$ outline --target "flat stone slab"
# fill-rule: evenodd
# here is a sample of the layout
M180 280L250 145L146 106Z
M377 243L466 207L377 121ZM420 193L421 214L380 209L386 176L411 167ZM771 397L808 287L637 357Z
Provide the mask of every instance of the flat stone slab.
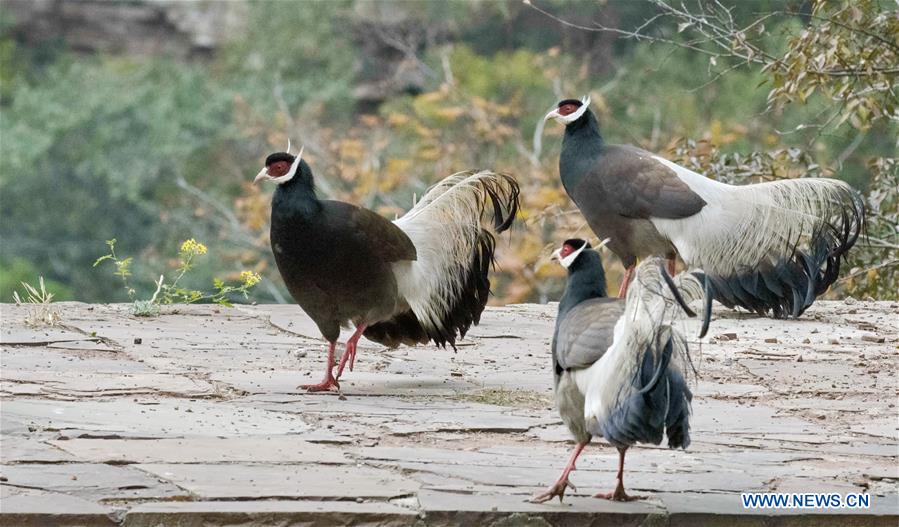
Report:
M343 464L351 462L338 448L301 440L297 436L285 435L280 436L178 438L137 440L115 439L73 439L61 441L48 441L50 445L72 457L94 463L119 464L142 463L220 463L243 462Z
M193 526L222 525L380 525L413 525L419 518L419 512L382 502L340 502L338 509L333 501L304 500L261 500L248 502L204 501L138 504L128 512L123 525L130 527L157 527L161 525L186 525Z
M78 460L74 456L63 450L52 445L47 441L40 441L37 436L27 437L18 435L4 434L0 443L0 453L3 463L60 463Z
M187 493L167 480L161 480L135 468L93 463L67 463L63 464L29 464L3 465L0 469L6 480L3 484L13 487L44 490L100 501L107 500L187 497Z
M67 525L115 526L119 523L114 520L109 509L99 505L93 500L84 499L67 494L32 490L26 492L2 496L2 512L0 512L0 525L13 527Z
M76 401L58 401L30 398L9 400L3 402L3 419L24 424L39 430L59 431L66 437L95 436L144 438L198 436L234 436L303 433L311 428L297 415L243 407L206 400L168 398L140 399L114 398L106 400L85 399Z
M174 483L203 499L306 499L375 498L388 499L414 494L419 485L414 481L392 471L357 465L352 467L317 464L300 465L282 464L235 464L147 464L135 465L138 469Z
M557 305L516 305L489 309L455 352L426 345L389 350L363 339L354 370L341 379L342 393L305 394L295 387L321 378L325 348L313 323L295 306L171 306L158 318L135 318L124 305L58 304L63 325L47 328L26 326L22 307L3 305L0 327L0 525L242 525L487 525L492 527L566 525L896 525L899 520L899 440L896 380L899 376L899 303L820 301L800 320L774 321L716 307L709 338L690 345L700 375L693 380L692 445L684 452L644 444L628 450L624 484L638 501L617 504L591 497L614 488L618 453L599 437L584 451L563 503L533 504L529 499L555 481L574 446L553 407L549 349ZM867 493L872 503L868 509L743 509L742 492L804 492ZM692 341L699 327L690 320L683 326Z

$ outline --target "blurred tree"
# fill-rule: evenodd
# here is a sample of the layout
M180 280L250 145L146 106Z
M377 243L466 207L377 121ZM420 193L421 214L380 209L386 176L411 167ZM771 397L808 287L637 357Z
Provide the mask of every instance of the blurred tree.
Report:
M212 70L250 105L253 111L267 118L291 116L302 110L304 106L327 106L327 114L331 120L346 119L352 115L354 107L346 103L350 98L350 85L356 74L355 49L347 31L350 24L352 1L338 0L323 2L287 2L269 0L250 3L246 35L227 44L212 65ZM271 119L268 123L272 134L283 134L285 124Z
M5 254L20 255L47 274L70 285L78 298L115 298L110 287L87 270L106 239L119 236L124 247L135 253L166 239L166 224L183 199L174 191L178 175L191 158L201 154L228 123L228 99L210 90L203 74L175 64L161 63L146 65L121 60L61 62L49 68L38 84L24 83L15 89L0 125L3 170L0 174L0 192L4 197L4 219L0 228ZM181 222L190 222L190 213Z
M208 244L211 265L188 278L185 287L208 290L213 276L235 281L246 267L264 275L251 298L260 302L289 299L273 266L268 241L269 187L253 187L249 181L266 154L283 148L288 139L304 145L322 195L372 207L389 217L409 209L413 199L441 177L469 168L492 168L516 175L524 189L521 227L499 240L499 265L494 284L495 302L555 300L564 284L562 268L546 263L550 251L564 237L592 234L560 187L557 164L562 127L542 124L542 116L559 98L590 93L608 139L661 151L682 145L681 137L694 137L697 160L724 178L738 165L755 170L771 165L794 176L816 164L820 173L841 176L863 188L871 177L867 162L883 158L870 193L872 241L895 247L895 196L884 186L895 180L896 126L887 106L875 112L868 103L856 103L859 128L842 112L821 129L838 107L830 97L839 96L842 76L823 76L803 102L806 80L769 98L775 70L733 54L747 54L740 40L709 39L705 22L688 25L659 1L540 1L538 7L592 29L596 20L621 31L595 32L557 24L523 2L410 2L343 0L332 2L248 2L244 10L246 30L236 32L200 60L161 55L84 55L53 38L36 47L0 28L0 193L2 205L0 272L11 280L25 271L58 281L77 299L89 301L124 300L118 283L90 264L105 251L104 240L116 237L122 253L135 256L135 279L144 290L154 287L147 271L178 266L169 256L182 239L195 238ZM861 18L834 2L794 14L779 0L734 3L707 21L744 28L759 18L758 12L780 12L745 33L747 41L782 62L794 45L811 57L829 41L801 35L839 10L839 22L887 38L881 24L896 21L876 15L877 2L860 2ZM891 260L886 253L862 252L846 285L856 294L868 293L869 268ZM890 267L876 268L878 283L889 284ZM828 38L850 38L836 22ZM611 281L616 282L617 260L609 258ZM381 91L371 100L361 96L373 86ZM879 53L876 64L888 64L889 55ZM860 49L847 41L842 50ZM831 60L847 60L842 51ZM787 79L792 70L776 70Z

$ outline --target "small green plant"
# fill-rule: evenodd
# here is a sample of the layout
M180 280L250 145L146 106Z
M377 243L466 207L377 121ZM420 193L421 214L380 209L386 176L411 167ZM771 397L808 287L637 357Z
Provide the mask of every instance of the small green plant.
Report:
M107 260L113 263L115 267L114 274L120 277L126 292L132 303L132 313L137 316L155 316L159 314L161 305L184 303L209 302L231 307L230 295L241 294L247 299L249 290L261 281L261 277L253 271L242 271L240 275L241 281L232 285L218 278L213 279L214 292L205 292L183 287L179 284L183 277L195 267L197 258L209 252L205 245L193 239L186 240L181 244L178 255L179 263L175 271L175 277L170 282L166 282L165 274L161 274L155 282L156 290L149 299L140 299L130 281L133 258L120 258L115 252L116 239L106 241L109 252L96 260L94 267Z
M45 285L43 276L39 276L39 287L35 287L25 282L20 282L26 293L24 302L16 290L13 293L13 298L17 306L29 305L34 306L29 309L24 322L30 326L47 325L51 326L56 324L60 321L60 317L57 311L51 306L53 294L47 291Z

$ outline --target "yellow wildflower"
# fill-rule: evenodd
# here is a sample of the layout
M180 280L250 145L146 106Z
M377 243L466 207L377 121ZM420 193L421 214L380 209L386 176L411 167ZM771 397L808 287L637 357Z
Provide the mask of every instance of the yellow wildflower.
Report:
M203 244L198 242L192 238L191 239L185 240L182 244L180 250L181 253L187 255L202 255L207 253L207 247Z
M245 287L253 287L261 281L261 277L258 273L251 271L242 271L240 275L242 281Z

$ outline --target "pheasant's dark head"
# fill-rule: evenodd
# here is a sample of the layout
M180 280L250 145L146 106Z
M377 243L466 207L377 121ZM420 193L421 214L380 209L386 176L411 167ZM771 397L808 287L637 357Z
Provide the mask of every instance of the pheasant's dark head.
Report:
M545 116L544 121L554 119L558 122L567 125L576 121L589 109L590 101L590 97L586 96L581 100L571 99L567 99L560 101L555 109L551 111Z
M560 248L553 252L552 259L559 262L559 264L566 268L569 268L583 251L592 247L590 245L586 240L577 238L575 239L569 239L564 242Z
M578 238L565 240L560 248L555 251L552 255L552 259L557 261L564 267L568 269L577 261L582 258L582 253L587 252L596 252L608 243L609 239L603 240L594 250L586 240Z
M302 159L302 148L299 154L295 156L289 153L289 144L288 151L270 154L266 159L264 168L258 173L254 179L254 184L263 181L271 181L280 185L291 181L299 172L303 178L307 178L311 179L311 170L307 164Z

